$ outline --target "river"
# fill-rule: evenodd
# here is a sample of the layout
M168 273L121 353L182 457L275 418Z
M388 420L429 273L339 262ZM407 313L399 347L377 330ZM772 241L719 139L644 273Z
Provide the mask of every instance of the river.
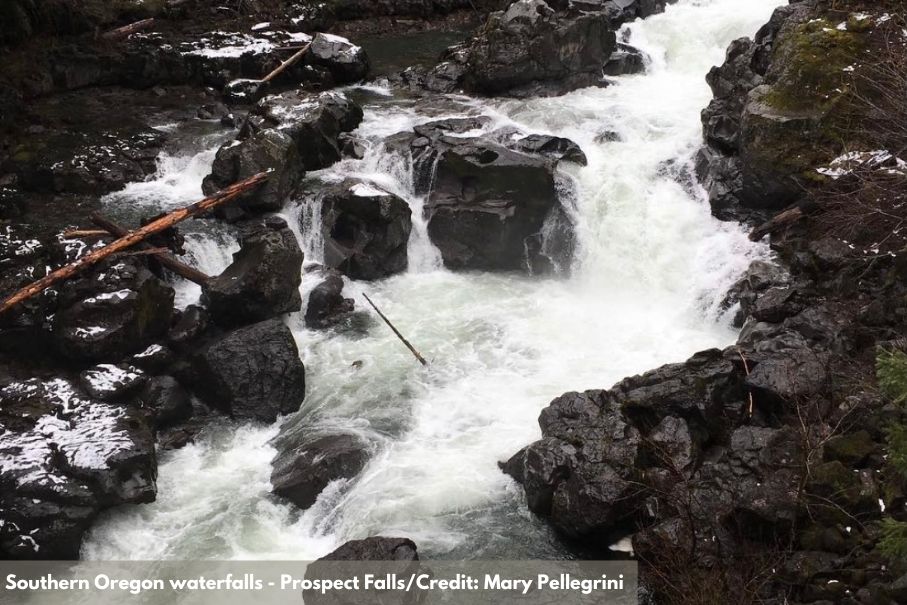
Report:
M278 427L224 422L208 428L194 444L161 455L156 503L121 507L105 514L82 544L86 559L306 559L320 557L347 540L375 534L412 537L425 558L557 558L569 555L545 524L528 513L521 489L496 465L539 436L536 418L551 399L566 391L608 387L621 378L670 362L681 361L700 349L731 344L737 336L719 307L725 291L753 260L767 256L767 248L749 242L741 227L712 219L703 191L691 179L693 158L701 141L700 112L711 97L703 75L722 60L729 41L755 32L769 17L779 0L682 0L662 14L626 25L619 35L649 55L647 74L620 77L608 88L583 89L561 97L517 100L438 99L434 106L395 96L380 83L349 92L364 102L365 118L357 133L371 141L364 160L346 160L309 177L317 182L362 175L406 198L415 212L408 272L380 282L348 282L346 292L362 308L361 292L370 295L432 363L422 369L382 323L371 321L366 332L321 332L306 330L298 313L288 317L307 369L308 394L297 415L283 420L307 431L356 432L372 445L373 457L357 479L330 485L311 509L302 512L270 495L269 477ZM466 114L491 116L490 129L514 123L527 130L572 138L586 151L588 166L563 166L564 195L577 226L578 245L570 274L545 277L446 271L428 240L407 166L384 153L380 138L433 119ZM183 148L164 155L154 180L134 184L104 200L112 214L149 206L167 208L195 200L223 132L186 132ZM189 261L214 274L222 269L238 245L228 229L203 222L188 235ZM283 213L298 231L308 264L319 262L319 238L306 227L309 210L301 199ZM198 297L197 288L178 283L178 302L184 305ZM302 287L304 299L318 279L305 274Z

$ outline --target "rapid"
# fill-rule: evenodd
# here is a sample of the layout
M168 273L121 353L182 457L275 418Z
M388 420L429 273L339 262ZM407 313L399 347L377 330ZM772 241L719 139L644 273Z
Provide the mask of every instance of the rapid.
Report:
M356 133L371 141L366 155L309 175L312 184L357 175L405 198L414 210L408 272L379 282L348 282L344 293L365 309L361 293L368 294L432 363L423 369L385 326L373 320L364 332L306 330L300 313L288 317L306 367L308 393L297 414L282 420L295 430L357 433L370 443L372 458L358 478L331 483L311 509L302 512L270 495L269 478L278 427L220 421L192 444L161 455L156 503L120 507L105 514L82 545L85 559L308 559L320 557L347 540L378 534L412 537L424 558L560 558L567 554L543 522L529 515L521 489L496 465L539 436L536 418L550 400L566 391L608 387L625 376L684 359L698 350L731 344L736 336L720 304L727 290L752 261L769 253L763 246L749 242L741 227L713 219L692 168L701 139L700 111L711 97L703 75L722 60L729 41L755 32L769 17L779 0L681 0L663 13L625 26L618 35L649 56L646 74L616 78L610 87L582 89L561 97L517 100L434 99L433 105L397 97L380 84L348 91L363 103L366 117ZM576 140L588 157L588 166L562 165L563 199L576 225L577 248L571 271L548 277L446 271L428 239L410 167L383 151L381 138L442 116L489 115L489 130L508 125ZM160 159L157 177L106 197L105 204L114 216L150 206L161 210L198 199L202 180L224 135L213 131L186 135L184 148ZM198 220L187 232L187 261L212 274L224 269L238 245L229 228ZM282 213L299 235L309 268L320 261L321 249L311 205L300 198ZM178 303L184 306L198 298L198 287L179 283ZM307 273L303 278L303 301L319 278Z

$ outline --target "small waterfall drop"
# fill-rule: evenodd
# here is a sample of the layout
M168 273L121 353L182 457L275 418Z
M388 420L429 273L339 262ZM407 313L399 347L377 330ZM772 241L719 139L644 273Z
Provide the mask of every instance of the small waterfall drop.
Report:
M310 432L348 430L367 440L375 453L358 478L334 483L304 512L270 496L269 477L275 427L223 423L208 430L195 444L161 457L158 502L110 511L87 538L82 553L88 558L310 558L322 555L346 540L380 534L410 536L426 557L473 558L560 557L564 550L545 524L528 513L521 490L496 465L539 436L536 418L552 398L566 391L608 387L623 377L685 358L698 350L732 343L736 333L719 319L719 300L751 260L767 255L766 249L748 241L741 227L714 221L701 190L687 176L701 137L699 113L711 97L703 75L723 58L728 42L754 32L766 21L780 0L680 0L663 14L627 25L620 34L650 57L648 74L616 78L613 86L579 90L559 98L490 101L447 98L434 110L389 98L368 103L357 135L370 142L364 160L345 160L309 177L326 182L357 176L408 200L414 215L409 272L376 282L348 282L346 292L361 310L360 292L368 293L433 363L422 370L385 326L375 322L366 333L308 331L298 316L289 318L307 368L308 393L298 414L286 420L286 427ZM417 196L412 167L382 150L379 140L420 123L450 116L451 105L492 118L491 128L507 125L572 138L587 153L588 167L563 167L574 196L561 197L575 226L576 252L569 278L445 272L422 224L424 198ZM285 214L297 227L309 262L319 261L320 216L302 201ZM117 199L134 204L143 190L138 186Z

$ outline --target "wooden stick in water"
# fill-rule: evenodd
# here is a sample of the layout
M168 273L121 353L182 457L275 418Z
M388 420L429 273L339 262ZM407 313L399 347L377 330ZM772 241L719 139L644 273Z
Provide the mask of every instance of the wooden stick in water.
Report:
M156 260L164 266L182 277L202 286L206 285L211 278L200 271L181 262L166 250L157 249L153 254ZM93 223L103 228L107 234L111 234L117 237L124 237L129 234L129 230L124 227L97 213L92 213L91 218ZM149 247L144 242L138 245L140 248Z
M153 234L163 231L184 220L201 215L241 195L264 182L269 176L268 172L263 172L228 187L198 202L165 215L142 227L137 229L101 248L94 250L77 260L54 271L10 296L0 304L0 314L31 298L53 285L72 277L80 272L97 264L113 254L123 251L142 242Z
M405 338L367 295L363 293L365 299L394 333L412 353L423 366L428 366L428 363L420 354L409 341Z

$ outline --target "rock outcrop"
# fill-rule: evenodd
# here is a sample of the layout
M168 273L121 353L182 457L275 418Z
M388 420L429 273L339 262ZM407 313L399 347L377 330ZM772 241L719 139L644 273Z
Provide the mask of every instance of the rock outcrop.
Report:
M572 227L559 199L556 165L558 161L585 162L585 156L576 144L564 138L508 132L494 132L467 137L463 134L483 130L489 122L483 118L453 118L417 126L412 133L400 133L389 138L386 143L392 150L411 156L416 174L417 193L427 194L426 207L429 235L433 244L438 248L447 267L461 269L525 271L542 265L537 258L543 253L563 259L572 256ZM549 230L555 237L543 247L538 241L547 221L560 221L564 228Z
M644 70L644 60L640 52L625 44L618 44L615 33L624 22L663 11L668 1L624 0L565 2L538 0L516 0L501 11L491 13L486 23L466 42L451 47L442 55L440 63L430 70L411 68L400 75L401 82L410 87L436 92L462 91L491 96L503 95L520 97L561 95L579 88L608 85L605 77L638 72Z
M173 310L174 291L152 274L142 264L126 259L108 262L85 277L68 281L60 291L58 309L53 318L53 338L59 353L72 360L101 360L118 359L129 353L138 352L152 343L168 328ZM75 249L79 255L85 246L78 241L82 245Z
M408 263L407 248L412 226L410 208L406 201L368 182L352 179L348 179L336 185L328 187L316 198L307 202L321 205L320 213L325 265L354 279L375 280L405 271Z
M272 319L235 330L213 340L191 355L189 366L183 370L182 383L191 386L195 393L211 405L234 417L273 423L278 416L296 411L305 397L305 370L291 332L280 320Z
M262 212L279 210L308 170L315 170L327 167L342 157L338 135L354 129L362 119L362 109L341 94L333 92L317 94L290 91L262 99L251 112L237 138L221 147L212 166L212 172L204 181L204 191L210 193L256 173L269 170L274 171L266 184L240 199L238 206L250 212Z
M502 13L494 13L476 38L470 42L463 83L467 90L491 95L504 93L521 95L561 94L572 89L603 84L602 70L613 52L617 50L616 38L609 17L602 12L556 11L543 0L519 0L514 2Z
M407 538L398 538L377 536L358 540L352 540L345 543L327 555L319 559L319 561L418 561L417 546L413 541Z
M344 283L341 276L334 274L330 274L310 292L305 315L305 323L307 327L314 329L326 329L338 324L354 310L354 301L343 296Z
M282 314L300 310L301 298L299 293L303 256L294 234L283 219L274 217L247 227L239 251L234 254L233 263L218 276L207 282L203 288L203 297L213 321L224 326L238 326L265 320Z
M368 459L369 454L367 445L354 435L338 434L321 436L305 440L300 444L291 448L285 439L281 444L278 455L272 462L273 470L270 478L274 493L292 502L301 509L309 508L329 483L343 479L349 479L355 476L361 471Z
M0 389L0 557L15 559L78 559L82 535L101 510L121 504L153 502L156 494L156 462L153 432L142 413L119 403L102 403L87 396L67 378L36 379L14 382Z
M720 219L760 222L770 214L802 200L805 188L819 178L814 169L837 157L841 145L832 134L842 123L853 88L848 84L849 74L866 48L868 34L859 28L840 27L826 18L815 18L811 2L801 2L779 8L753 39L738 39L730 47L724 64L711 70L707 78L715 97L702 114L706 144L699 157L698 172L709 194L713 214Z

